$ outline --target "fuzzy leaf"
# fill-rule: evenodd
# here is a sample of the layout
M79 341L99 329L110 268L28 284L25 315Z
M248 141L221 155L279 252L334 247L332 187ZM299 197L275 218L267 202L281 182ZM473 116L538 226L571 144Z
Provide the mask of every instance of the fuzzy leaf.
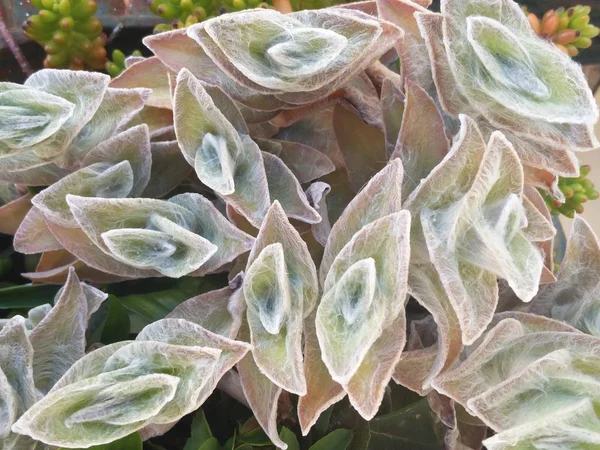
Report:
M403 187L403 198L406 198L445 156L449 150L449 146L446 136L443 120L434 102L425 91L409 79L406 84L406 97L404 113L398 139L392 158L399 157L402 161L405 173ZM423 127L424 123L428 123L427 127Z
M335 259L325 281L323 297L317 311L316 328L323 359L335 381L345 384L349 382L359 369L369 351L385 329L393 323L402 312L406 293L406 278L408 274L408 262L410 255L408 240L410 221L410 214L404 211L388 215L365 226L352 237ZM389 378L393 369L394 363L390 370Z
M288 217L300 220L309 223L320 223L321 217L310 204L298 180L291 171L279 157L269 153L263 152L262 155L266 174L270 197L272 201L278 201Z
M329 236L320 268L320 280L323 285L332 263L344 246L351 240L353 236L365 226L376 220L401 210L401 189L403 177L403 168L400 160L393 160L370 180L363 190L350 202L339 219L334 223Z
M333 126L335 133L352 186L358 192L369 180L373 175L382 169L387 161L387 155L385 147L384 135L380 130L363 122L360 117L342 104L335 106L333 114Z
M32 331L30 337L34 351L33 368L36 388L43 393L47 393L61 376L78 360L84 356L86 343L85 334L90 317L107 297L103 292L81 283L75 273L74 269L70 269L66 284L59 293L54 307L49 312Z
M263 167L262 158L257 146L246 136L240 136L237 129L217 107L213 99L199 81L188 71L184 69L178 74L174 97L175 128L180 146L188 163L195 167L198 176L202 182L216 191L248 218L252 224L259 224L269 204L269 197L266 174ZM229 99L229 110L237 110ZM224 94L219 98L226 98Z
M168 109L172 109L171 97L169 87L168 75L169 71L157 57L150 57L137 62L126 69L117 77L112 80L110 84L111 88L147 88L153 90L146 102L148 106Z
M14 427L16 431L55 446L80 447L104 444L128 435L151 423L164 424L173 422L197 407L195 402L189 402L190 398L201 398L221 360L222 350L206 346L206 333L190 333L189 326L198 327L183 320L170 319L157 322L150 328L143 330L136 342L122 342L104 347L89 354L78 361L57 384L52 391L25 414ZM170 324L173 320L182 327L174 327ZM165 342L176 341L183 345L171 344ZM161 340L157 341L142 340L148 338Z
M172 312L168 314L167 318L172 318L185 319L198 325L216 334L234 339L237 335L241 325L245 304L241 289L237 288L225 287L225 288L205 293L187 300L175 308Z
M218 17L213 20L193 26L188 29L188 35L197 41L218 65L231 77L241 84L257 92L268 93L286 92L278 97L283 100L298 104L306 103L326 96L348 79L390 48L393 41L400 33L399 29L359 12L330 9L317 11L305 11L284 15L275 11L243 12L224 20ZM248 42L252 44L247 47L240 47L236 42Z
M262 374L253 357L251 354L247 354L237 365L243 392L256 419L269 438L275 446L283 450L287 450L287 444L280 439L277 429L277 418L278 402L282 392L282 388L271 382L269 378ZM248 324L244 322L240 330L240 339L246 340L250 340L250 331L248 328Z
M588 223L578 215L572 225L565 255L561 263L557 276L558 281L543 288L538 296L532 301L531 312L547 315L557 320L567 322L583 332L600 337L600 243Z
M246 276L242 285L247 305L247 318L253 346L253 355L257 365L270 380L288 391L304 395L306 391L306 383L302 363L302 352L301 347L303 320L315 308L318 292L316 269L305 244L297 232L289 223L279 203L275 202L267 214L248 260Z
M334 171L335 167L329 158L319 151L304 144L281 140L271 139L254 139L262 151L270 153L280 158L291 171L301 184L314 180Z

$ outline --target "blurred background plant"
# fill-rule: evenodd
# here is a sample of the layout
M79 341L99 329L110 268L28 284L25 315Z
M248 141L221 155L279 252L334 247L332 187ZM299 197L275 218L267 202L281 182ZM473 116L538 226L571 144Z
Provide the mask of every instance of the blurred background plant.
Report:
M600 195L595 189L593 183L587 178L592 168L588 165L582 165L580 168L580 176L575 178L559 177L558 187L565 196L565 202L563 203L552 198L547 192L540 190L540 192L547 204L551 214L557 216L561 214L572 219L576 214L581 214L585 211L583 204L590 200L596 200Z
M26 36L42 45L47 55L44 61L44 67L51 68L67 68L77 70L86 68L98 70L103 69L106 61L106 51L105 47L107 39L103 32L103 25L95 15L97 8L96 0L29 0L38 10L38 14L30 16L23 25Z
M572 57L578 55L580 50L591 47L592 43L592 38L596 37L600 32L599 28L590 23L590 18L591 6L578 5L565 9L566 8L550 9L544 14L541 19L534 13L528 13L528 19L534 31L540 36L550 40L560 49Z
M127 57L124 52L118 49L114 49L111 55L112 59L108 59L105 65L106 70L111 77L116 77L124 71L126 67L125 61ZM142 52L136 49L132 52L130 56L137 57L142 57Z

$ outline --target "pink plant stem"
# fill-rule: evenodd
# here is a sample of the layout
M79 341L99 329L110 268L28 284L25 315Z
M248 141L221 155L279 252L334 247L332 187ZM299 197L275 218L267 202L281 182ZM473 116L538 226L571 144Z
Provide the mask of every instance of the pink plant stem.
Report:
M22 71L29 77L33 72L33 71L26 58L10 32L4 21L1 10L0 12L0 34L6 43L16 59L20 66Z

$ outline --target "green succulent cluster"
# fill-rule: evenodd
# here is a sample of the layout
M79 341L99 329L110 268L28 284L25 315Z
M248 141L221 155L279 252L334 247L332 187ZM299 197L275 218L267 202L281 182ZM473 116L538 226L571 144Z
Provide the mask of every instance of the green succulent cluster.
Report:
M558 185L565 197L564 203L552 198L549 194L544 191L539 190L545 200L552 215L564 215L572 219L576 214L583 214L584 208L583 204L590 200L596 200L600 195L592 183L587 177L592 169L589 165L582 165L580 168L580 176L571 178L567 177L559 177Z
M29 17L23 25L26 36L42 45L47 55L44 61L44 67L51 68L57 68L82 69L86 66L93 69L103 69L106 59L106 37L103 33L102 23L95 15L97 8L96 0L31 0L31 4L39 10L38 14Z
M187 27L194 24L226 12L241 11L249 8L264 7L271 7L272 0L163 0L149 0L148 4L151 11L155 14L171 22L157 25L154 30L155 33Z
M561 8L548 10L540 20L534 13L528 13L528 18L531 25L537 34L552 41L560 49L571 56L576 56L581 49L589 48L592 44L592 39L600 34L600 29L590 23L590 15L591 9L589 6L577 5L567 9Z
M106 70L111 77L116 77L122 73L126 69L125 61L127 57L121 50L116 49L111 53L112 60L108 59L105 65ZM142 57L141 51L135 49L130 56Z

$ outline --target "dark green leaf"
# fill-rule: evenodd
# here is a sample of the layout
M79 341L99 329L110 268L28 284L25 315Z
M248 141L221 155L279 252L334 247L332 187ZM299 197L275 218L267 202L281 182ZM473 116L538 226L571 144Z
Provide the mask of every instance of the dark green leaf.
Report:
M310 450L346 450L352 441L353 433L351 430L343 429L337 429L330 433L310 447ZM381 447L381 449L388 448L394 448L392 447Z
M284 443L285 442L288 446L288 450L300 450L300 446L298 440L296 436L292 431L285 427L282 427L282 429L280 433L280 437Z
M143 450L143 445L142 440L139 433L134 433L130 435L116 441L107 444L96 446L90 447L86 450ZM67 450L66 448L62 448L58 450Z
M184 301L194 296L225 286L227 282L225 278L221 276L207 276L202 278L194 277L185 277L172 284L173 288L151 292L126 295L118 295L122 305L130 312L131 326L131 332L138 332L145 326L155 321L162 319L176 307ZM150 286L154 285L154 279L151 283L145 282ZM109 292L114 293L112 286ZM121 285L120 289L124 289Z
M261 427L256 427L245 433L238 436L239 443L245 443L250 444L254 446L260 447L273 445L272 443Z
M316 422L314 426L314 431L316 434L316 436L322 436L326 433L329 426L334 406L332 406L325 410L319 417Z
M104 324L101 338L101 342L105 344L109 344L129 339L130 327L130 321L128 313L117 297L110 295L107 300L108 306L108 315Z
M6 287L0 289L0 309L27 308L31 308L45 304L53 304L54 298L60 287L52 285L36 285L29 284Z
M191 431L191 435L185 445L184 450L198 450L208 440L213 437L211 430L207 421L203 410L199 409L195 414L192 422Z
M401 450L439 450L439 446L436 435L434 431L434 423L427 399L421 399L421 400L409 406L402 409L383 416L377 417L369 423L370 433L370 439L368 448L371 450L388 449Z
M218 441L215 437L211 437L203 443L199 448L198 450L222 450Z

